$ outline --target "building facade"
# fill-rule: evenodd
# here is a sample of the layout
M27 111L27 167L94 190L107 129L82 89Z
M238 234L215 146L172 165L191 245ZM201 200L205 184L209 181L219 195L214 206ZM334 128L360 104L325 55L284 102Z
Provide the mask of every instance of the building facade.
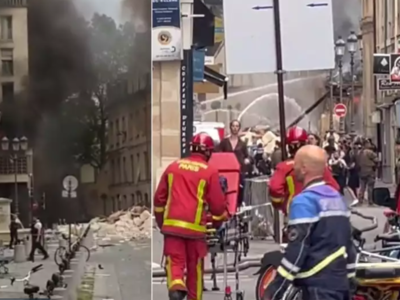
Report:
M373 74L373 53L398 53L399 49L400 17L399 12L400 0L388 0L362 0L362 18L361 23L363 58L363 92L362 97L365 134L375 138L381 146L382 178L385 182L392 182L394 178L394 162L395 158L394 147L394 140L398 137L399 125L396 119L400 116L396 116L393 101L400 96L400 94L397 90L385 92L378 91L376 79Z
M24 89L28 83L29 69L28 40L28 6L27 0L0 0L0 84L1 88L0 95L0 102L13 101L15 95ZM15 159L10 160L10 154L15 155L16 153L8 153L1 152L0 161L0 196L13 199L12 211L16 210L15 206L16 202L18 203L20 218L26 221L28 218L30 208L28 192L32 185L32 150L25 152L19 152ZM7 137L10 141L15 137Z
M107 199L103 199L105 202L105 212L109 212L127 208L133 205L145 205L150 208L151 156L151 88L150 73L143 76L134 76L125 82L124 88L118 87L119 90L125 90L126 94L112 104L108 109L109 118L108 131L108 164L107 162L108 192Z

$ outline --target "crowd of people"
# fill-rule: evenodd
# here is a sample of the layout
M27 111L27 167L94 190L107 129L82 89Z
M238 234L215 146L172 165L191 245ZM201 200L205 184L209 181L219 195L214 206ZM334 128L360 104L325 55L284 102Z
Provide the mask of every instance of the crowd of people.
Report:
M376 173L379 165L379 160L376 147L371 139L366 138L359 136L352 138L348 135L341 137L335 133L331 134L327 133L322 140L317 134L310 133L308 136L308 144L322 147L325 151L328 159L327 163L335 179L340 187L341 194L346 188L354 197L359 199L360 204L372 204L372 191L375 184ZM251 177L263 175L271 176L282 158L280 139L274 140L274 149L271 151L266 151L266 146L261 137L265 132L252 134L249 141L249 135L238 132L235 128L240 128L240 122L236 121L231 121L231 133L223 142L224 145L229 145L228 141L235 139L240 135L242 140L240 150L241 161L244 162L244 157L248 157L247 163L243 165L243 171L246 177ZM222 147L222 151L230 151L226 147Z

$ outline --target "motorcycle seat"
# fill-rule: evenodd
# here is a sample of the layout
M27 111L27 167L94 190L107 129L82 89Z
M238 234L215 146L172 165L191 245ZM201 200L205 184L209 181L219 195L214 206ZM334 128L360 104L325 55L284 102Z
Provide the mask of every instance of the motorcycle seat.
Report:
M357 268L356 273L356 278L361 279L379 279L392 278L396 278L400 277L400 265L397 267L382 267L374 268L376 267L368 268L369 267L363 268Z
M39 292L40 288L39 286L32 285L28 285L24 287L24 293L27 295L31 295L35 294Z

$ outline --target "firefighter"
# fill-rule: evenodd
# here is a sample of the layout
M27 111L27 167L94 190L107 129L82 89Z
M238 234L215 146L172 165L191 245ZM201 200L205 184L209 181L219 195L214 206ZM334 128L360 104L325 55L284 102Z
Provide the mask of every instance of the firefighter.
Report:
M208 252L206 238L207 215L210 214L219 219L227 214L227 203L225 195L221 187L218 171L207 164L214 147L214 143L211 137L205 133L198 133L193 138L191 144L191 157L177 160L168 166L162 176L154 197L154 210L156 222L164 237L164 255L166 259L167 286L170 300L183 300L186 296L190 300L202 300L203 278L204 259ZM185 279L185 268L187 274Z
M350 295L353 287L355 274L355 264L357 253L352 240L350 217L350 213L340 193L325 183L323 176L326 166L326 155L323 149L314 145L307 145L298 151L294 160L294 173L298 181L303 183L304 188L292 201L289 214L288 231L288 243L284 255L277 270L277 276L269 285L264 293L263 300L281 300L291 284L296 280L296 286L302 290L302 299L313 300L351 300Z
M288 129L286 135L286 142L289 152L289 158L285 161L281 162L277 165L274 173L269 182L269 191L272 203L274 207L282 211L286 215L290 203L294 196L301 192L303 188L303 184L295 179L293 169L294 162L293 158L297 151L308 142L308 134L302 127L295 126ZM324 175L324 181L335 189L340 190L339 186L333 177L328 167L326 167Z

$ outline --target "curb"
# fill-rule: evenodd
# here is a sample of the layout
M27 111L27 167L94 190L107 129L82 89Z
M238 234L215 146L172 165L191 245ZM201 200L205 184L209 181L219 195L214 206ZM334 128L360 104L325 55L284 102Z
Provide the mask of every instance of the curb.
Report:
M67 278L65 278L68 285L66 289L59 288L55 290L55 295L60 295L62 300L77 300L77 290L81 282L82 278L84 274L85 266L86 264L85 257L79 250L76 254L75 258L71 260L71 269L67 270L65 274ZM86 233L87 235L82 239L82 244L86 246L93 240L93 235L89 228Z

